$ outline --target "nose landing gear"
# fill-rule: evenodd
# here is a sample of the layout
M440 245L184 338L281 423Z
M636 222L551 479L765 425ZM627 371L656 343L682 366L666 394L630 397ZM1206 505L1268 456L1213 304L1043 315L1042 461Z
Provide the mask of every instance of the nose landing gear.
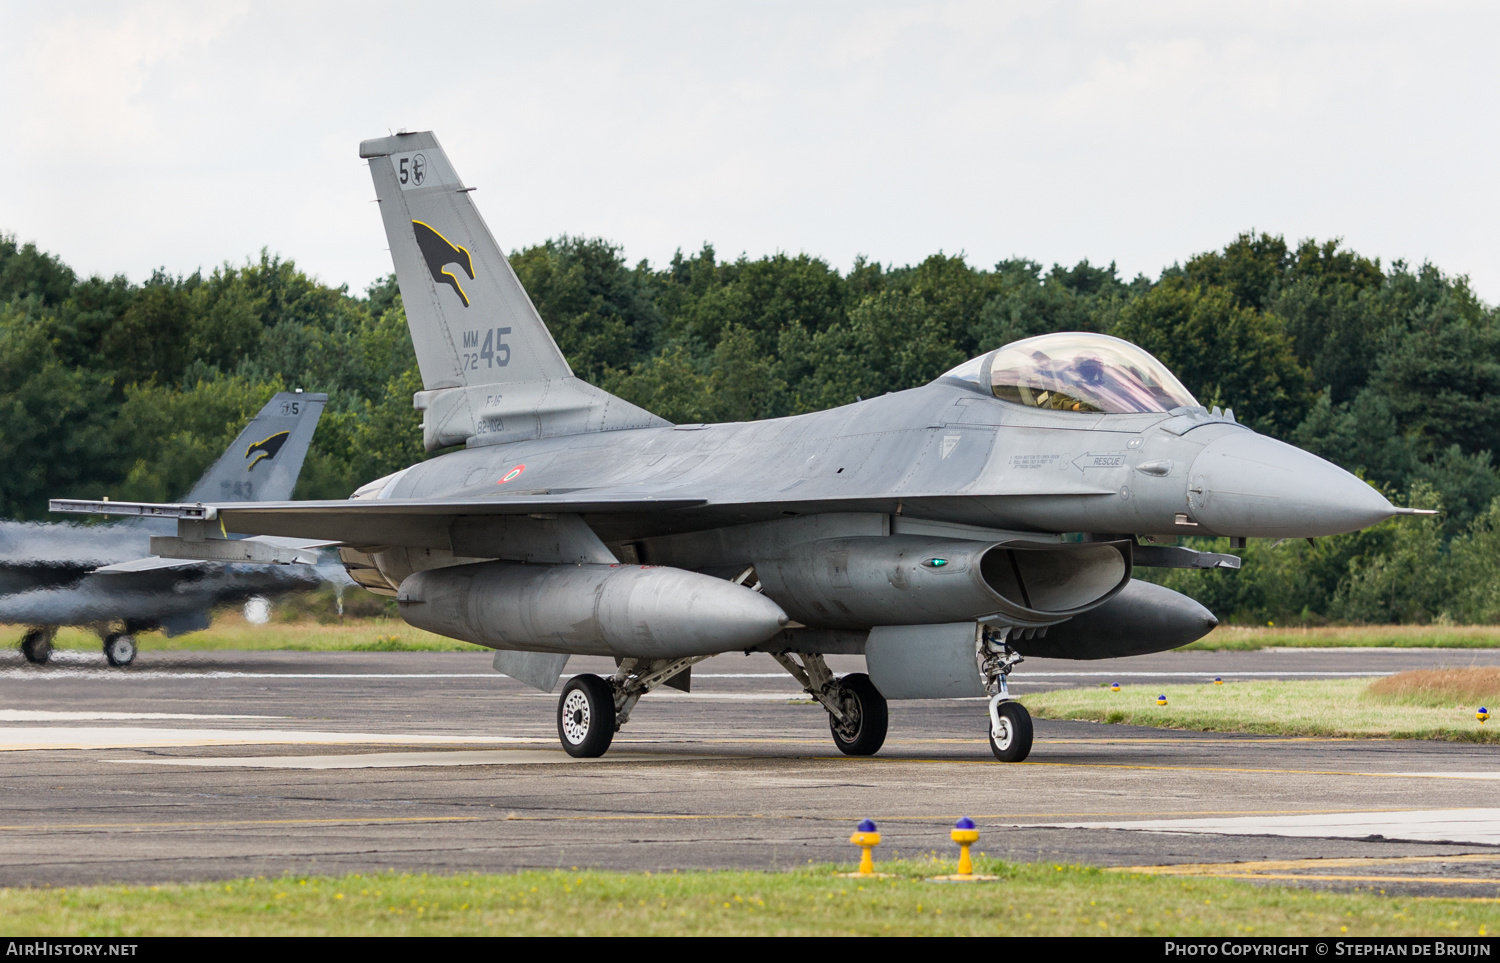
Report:
M1008 631L987 629L981 638L978 656L986 690L991 696L989 703L989 740L993 755L1002 762L1021 762L1029 755L1033 742L1033 723L1028 711L1019 703L1012 701L1008 689L1008 676L1015 666L1025 660L1022 656L1010 648L1006 642Z

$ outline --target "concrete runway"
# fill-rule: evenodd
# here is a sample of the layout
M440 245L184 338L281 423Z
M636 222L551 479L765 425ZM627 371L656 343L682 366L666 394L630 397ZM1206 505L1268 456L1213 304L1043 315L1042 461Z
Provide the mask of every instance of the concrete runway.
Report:
M878 757L852 760L834 751L823 714L767 656L723 656L695 666L692 694L660 690L645 699L603 760L572 760L556 746L554 699L495 674L485 653L165 653L146 650L130 670L112 670L94 653L61 653L49 667L28 667L15 652L0 653L0 885L67 885L103 881L150 882L386 869L441 871L590 866L637 870L697 867L781 867L854 858L846 837L861 817L877 819L885 839L878 857L951 851L945 832L960 814L977 819L983 852L1006 857L1435 895L1500 898L1500 748L1459 744L1225 736L1084 723L1038 722L1036 748L1027 764L1000 764L988 752L982 701L892 703L891 737ZM1096 664L1029 659L1012 678L1017 692L1068 685L1370 675L1434 665L1500 664L1500 650L1342 650L1164 654ZM569 671L612 671L608 659L574 659ZM862 669L862 658L830 659L839 672Z

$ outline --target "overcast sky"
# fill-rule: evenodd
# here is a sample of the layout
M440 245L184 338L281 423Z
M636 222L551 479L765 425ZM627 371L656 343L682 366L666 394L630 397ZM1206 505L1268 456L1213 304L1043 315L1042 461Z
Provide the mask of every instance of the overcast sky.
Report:
M358 141L399 129L434 129L501 244L509 250L563 234L601 236L656 264L709 241L722 256L809 252L845 269L859 253L886 263L911 263L941 249L985 266L1014 255L1051 263L1118 261L1122 275L1150 274L1254 227L1294 239L1340 237L1365 255L1431 262L1470 278L1485 301L1500 301L1497 91L1500 5L1479 3L816 3L149 3L0 3L0 230L54 252L83 273L188 273L271 249L324 280L359 291L391 268Z

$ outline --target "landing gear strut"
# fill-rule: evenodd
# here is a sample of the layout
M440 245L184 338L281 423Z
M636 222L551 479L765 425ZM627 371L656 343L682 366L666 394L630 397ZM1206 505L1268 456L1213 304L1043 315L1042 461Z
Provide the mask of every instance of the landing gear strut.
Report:
M830 729L838 749L847 755L864 756L876 754L882 746L888 730L888 704L866 673L853 673L836 680L822 656L808 653L783 653L772 655L803 687L805 691L828 711ZM801 659L800 665L792 655Z
M52 642L56 630L51 627L29 629L23 636L20 647L23 655L28 662L39 665L47 663L50 659L53 647Z
M979 644L978 659L986 690L991 696L989 703L989 741L994 756L1002 762L1021 762L1028 756L1033 744L1033 726L1031 718L1024 706L1011 700L1006 679L1014 667L1023 661L1023 657L1009 647L1006 642L1010 629L985 629Z
M706 656L655 660L629 658L621 660L616 674L609 680L590 674L575 675L566 685L559 700L557 721L559 735L565 750L574 757L591 758L602 756L610 746L614 735L628 720L632 709L642 696L662 684L675 685L678 676Z
M137 645L133 636L127 633L110 633L103 638L103 650L109 665L117 667L129 666L133 661L137 652Z

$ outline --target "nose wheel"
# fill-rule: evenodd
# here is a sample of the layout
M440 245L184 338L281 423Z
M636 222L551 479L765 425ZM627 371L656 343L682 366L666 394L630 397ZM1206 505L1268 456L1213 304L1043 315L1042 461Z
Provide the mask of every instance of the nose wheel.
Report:
M1033 726L1031 717L1025 707L1015 702L1002 702L991 706L991 729L989 739L990 746L995 757L1002 762L1021 762L1028 756L1033 744Z
M593 674L582 674L572 678L564 688L559 700L557 714L558 733L564 749L571 756L582 758L595 758L603 755L609 748L616 730L616 714L613 690L605 680Z

